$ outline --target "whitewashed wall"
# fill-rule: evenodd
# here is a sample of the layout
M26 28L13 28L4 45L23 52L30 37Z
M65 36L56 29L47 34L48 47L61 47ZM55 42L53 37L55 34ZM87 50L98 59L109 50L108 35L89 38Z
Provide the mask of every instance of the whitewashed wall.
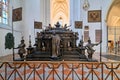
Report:
M23 17L23 24L24 26L23 31L25 39L26 42L25 42L28 48L29 42L29 35L31 35L32 45L36 42L34 42L35 40L34 41L35 37L34 26L34 21L41 21L40 18L40 13L41 15L40 10L40 0L24 0L23 6L24 4L23 10L23 14L24 12Z
M0 56L4 56L10 54L14 53L12 51L12 49L5 49L5 37L8 32L12 32L12 6L13 8L14 9L20 7L22 7L22 0L10 0L10 4L9 11L10 11L9 16L9 24L7 25L0 24ZM14 33L15 43L15 47L17 47L20 42L21 38L21 33L22 33L21 29L23 29L20 27L24 27L22 25L22 21L17 21L19 22L15 22L13 23Z
M102 52L106 52L107 50L107 28L106 21L105 23L107 13L112 2L112 0L88 0L90 5L90 7L87 11L83 10L83 6L84 0L77 0L73 1L75 0L70 0L71 3L70 4L71 8L70 6L70 15L71 13L70 18L71 16L70 20L71 19L70 21L72 25L72 30L79 33L79 38L80 39L76 42L79 43L79 40L80 40L82 35L84 35L84 26L87 26L85 25L89 26L89 35L91 39L92 43L95 43L95 30L100 29L101 29L102 26L102 34L103 32L102 37ZM88 20L88 11L91 10L101 10L102 12L102 17L101 15L102 20L101 22L93 23L89 23ZM83 21L83 29L75 29L74 26L74 21L77 21L75 20L82 21ZM95 48L98 53L100 50L100 46L96 46Z

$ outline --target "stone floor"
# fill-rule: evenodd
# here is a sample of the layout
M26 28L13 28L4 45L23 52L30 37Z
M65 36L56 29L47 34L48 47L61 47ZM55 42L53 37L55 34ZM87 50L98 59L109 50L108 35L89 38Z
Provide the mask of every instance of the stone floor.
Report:
M27 79L32 80L44 80L43 78L44 76L45 80L54 80L53 77L50 77L53 76L52 73L53 72L55 72L54 75L55 76L58 75L61 79L62 80L63 80L62 78L64 78L64 79L65 80L73 80L73 76L70 75L74 74L74 80L79 80L78 77L79 75L79 77L81 76L85 75L83 76L87 79L84 79L87 80L91 79L92 80L98 80L97 77L99 77L99 80L102 80L101 77L101 71L102 73L101 69L102 70L99 66L96 70L96 68L92 70L94 71L92 72L91 73L88 67L89 64L85 63L87 64L87 68L85 65L84 68L85 69L81 68L82 65L78 67L75 67L75 69L71 68L70 67L69 69L70 65L64 66L64 72L62 71L63 67L62 69L63 66L59 66L58 69L55 69L48 66L47 64L44 69L40 68L44 66L39 66L39 67L38 69L38 65L42 65L40 64L37 65L37 69L33 70L35 69L30 69L30 67L27 67L27 68L23 65L19 68L15 70L10 68L9 66L13 66L11 65L13 64L9 63L10 64L7 69L5 69L3 68L5 67L1 67L0 70L0 80L15 80L13 79L20 80L27 80L25 79L29 80ZM115 72L117 74L118 78L116 79L116 76L115 79L112 79L111 74L109 74L112 70L108 70L104 64L103 68L104 67L103 75L105 79L107 77L106 75L110 76L107 79L107 80L120 80L120 65L118 64L117 64L119 67L117 69L113 70L113 73ZM103 52L101 57L102 61L102 62L115 61L120 61L120 55L108 54L104 53ZM6 56L0 57L0 62L11 61L13 61L13 55L11 54ZM100 59L99 53L95 53L93 56L93 60L94 59L99 61ZM95 77L92 79L92 76L90 76L87 78L87 75L90 75L88 74L92 75L92 73L94 72L97 73L93 76ZM19 57L16 53L15 55L15 59L19 58ZM34 76L30 74L32 73L34 74L35 73L37 72L39 74L35 74ZM54 77L55 79L55 80L59 80L59 78L57 77ZM4 74L7 73L6 75L7 76L6 79L2 79L6 76ZM74 70L75 73L73 73L72 74L71 69ZM85 71L82 71L85 74L82 75L81 71L81 70L83 70ZM19 73L19 75L16 75L16 78L13 77L15 77L14 75L16 74ZM62 76L63 72L65 76L64 77ZM26 70L27 71L22 71L24 70L24 67ZM3 66L6 64L2 65ZM4 71L6 70L6 72ZM77 72L77 76L76 74ZM46 72L43 72L44 71Z
M110 53L102 53L101 60L103 62L113 62L120 61L120 54ZM100 61L100 55L101 54L97 53L96 54L95 53L93 57L99 61Z
M8 54L10 55L2 56L0 57L0 61L3 61L1 62L6 61L13 61L13 54ZM19 55L17 54L15 54L15 58L19 58Z

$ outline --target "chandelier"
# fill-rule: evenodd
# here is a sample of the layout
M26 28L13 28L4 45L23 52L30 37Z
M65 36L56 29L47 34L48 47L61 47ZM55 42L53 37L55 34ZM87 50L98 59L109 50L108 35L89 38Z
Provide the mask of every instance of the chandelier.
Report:
M88 0L84 0L83 7L83 8L85 11L89 9L90 6Z

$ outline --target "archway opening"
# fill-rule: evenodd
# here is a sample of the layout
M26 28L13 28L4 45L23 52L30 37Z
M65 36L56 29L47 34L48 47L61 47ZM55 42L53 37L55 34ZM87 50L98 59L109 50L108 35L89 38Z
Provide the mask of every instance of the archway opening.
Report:
M52 26L55 26L53 25L57 23L55 22L59 22L62 26L65 24L69 24L70 14L69 1L70 0L51 0L50 5L51 5L50 12L51 13L50 18L50 22Z
M116 54L120 54L120 13L119 15L120 11L120 1L118 0L114 0L114 2L113 2L109 11L107 19L108 33L108 51L111 53Z

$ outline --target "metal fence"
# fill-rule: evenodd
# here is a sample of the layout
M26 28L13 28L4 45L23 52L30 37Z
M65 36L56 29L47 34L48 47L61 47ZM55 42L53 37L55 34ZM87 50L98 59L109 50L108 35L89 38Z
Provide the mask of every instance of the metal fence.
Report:
M37 61L39 62L34 61L28 62L29 61L24 61L22 62L1 62L0 65L0 80L120 80L120 62L88 62L70 61Z

